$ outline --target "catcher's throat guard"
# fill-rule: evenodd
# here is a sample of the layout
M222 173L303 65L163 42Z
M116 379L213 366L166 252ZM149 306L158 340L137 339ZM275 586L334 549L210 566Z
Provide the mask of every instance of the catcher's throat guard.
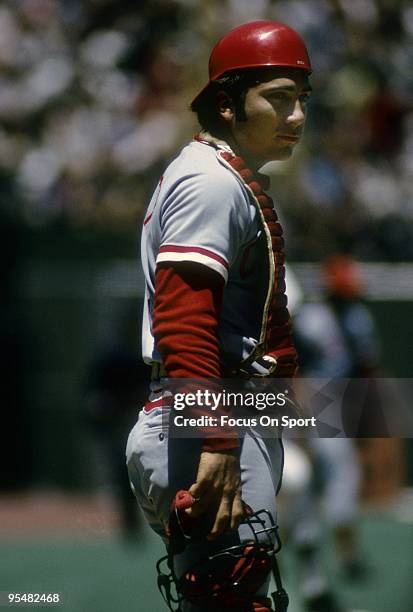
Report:
M184 599L203 609L217 610L222 608L242 612L286 612L288 605L288 596L283 587L275 554L281 549L281 543L278 533L278 528L270 512L264 509L254 512L244 503L245 516L241 524L245 527L248 534L242 543L238 536L236 544L225 547L194 562L189 568L177 575L175 556L185 551L186 547L204 539L207 532L205 528L200 531L190 529L195 525L184 511L194 503L192 496L186 491L179 491L176 496L173 505L168 530L169 543L167 555L157 562L158 587L169 609L173 612L181 612ZM273 574L277 589L272 595L275 608L271 608L271 600L265 597L258 597L254 594L264 585L271 571Z

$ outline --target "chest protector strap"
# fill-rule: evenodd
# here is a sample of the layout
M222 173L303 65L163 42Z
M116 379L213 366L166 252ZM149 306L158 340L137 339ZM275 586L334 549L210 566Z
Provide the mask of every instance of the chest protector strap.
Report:
M288 311L285 278L285 263L283 230L276 213L273 201L264 191L269 182L267 177L254 172L248 168L242 157L236 156L231 152L220 150L218 154L242 180L248 190L258 209L267 240L268 252L268 265L269 273L267 297L263 311L260 340L261 354L275 359L277 363L273 376L278 377L291 377L296 373L298 365L296 351L292 339L290 315Z

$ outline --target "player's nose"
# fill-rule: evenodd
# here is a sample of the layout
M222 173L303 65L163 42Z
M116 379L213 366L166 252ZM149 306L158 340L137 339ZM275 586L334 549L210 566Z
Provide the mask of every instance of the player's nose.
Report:
M297 99L292 110L290 114L287 118L287 123L295 128L299 127L304 124L305 118L305 112L300 99Z

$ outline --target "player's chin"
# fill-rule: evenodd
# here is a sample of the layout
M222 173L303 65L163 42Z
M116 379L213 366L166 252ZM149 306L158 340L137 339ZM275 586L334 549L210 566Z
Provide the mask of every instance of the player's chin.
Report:
M285 145L287 146L277 148L277 150L274 154L273 160L276 161L282 161L288 159L292 156L294 149L294 145Z

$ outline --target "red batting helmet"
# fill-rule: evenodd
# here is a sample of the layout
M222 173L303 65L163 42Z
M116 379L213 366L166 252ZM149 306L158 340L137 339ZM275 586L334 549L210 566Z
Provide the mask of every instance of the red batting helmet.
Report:
M323 263L322 270L324 283L328 291L344 298L356 298L362 295L363 291L363 286L359 268L356 262L349 257L344 255L336 255L329 258Z
M296 68L305 70L309 75L312 71L309 57L304 41L292 28L278 22L261 20L244 24L232 30L221 38L212 50L209 61L209 83L230 71L251 68L280 67ZM195 101L208 85L196 96Z

